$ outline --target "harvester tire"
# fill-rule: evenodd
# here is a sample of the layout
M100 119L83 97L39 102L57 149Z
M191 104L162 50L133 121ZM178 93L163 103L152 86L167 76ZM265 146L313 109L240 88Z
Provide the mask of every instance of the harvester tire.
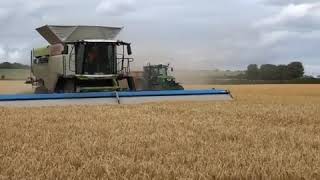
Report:
M48 89L44 88L46 87L41 86L40 87L36 87L34 93L37 94L47 94L48 93Z
M136 89L135 82L133 77L128 77L127 80L129 88L131 91L135 91Z
M75 81L72 79L68 79L64 81L64 90L63 88L64 93L74 93L76 89L75 86Z

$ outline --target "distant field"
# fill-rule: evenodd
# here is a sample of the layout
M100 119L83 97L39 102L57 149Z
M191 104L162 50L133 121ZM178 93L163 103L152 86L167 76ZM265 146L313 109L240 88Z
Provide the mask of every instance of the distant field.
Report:
M16 94L27 93L31 93L33 92L32 87L32 85L23 83L26 81L16 80L12 81L6 80L0 80L0 94Z
M8 80L26 80L30 75L30 70L28 69L0 69L0 80L2 76L5 76L5 79Z
M215 79L228 79L229 76L236 76L243 72L237 71L239 72L227 71L221 71L215 70L217 71L207 70L190 71L184 70L186 71L175 71L173 74L176 78L178 82L180 82L184 84L209 84L215 82Z
M241 179L320 179L320 85L251 85L231 86L194 85L186 87L192 89L217 87L230 89L236 99L231 102L189 102L155 103L141 105L101 106L84 106L37 108L0 108L0 179L157 179ZM1 84L0 92L6 91Z

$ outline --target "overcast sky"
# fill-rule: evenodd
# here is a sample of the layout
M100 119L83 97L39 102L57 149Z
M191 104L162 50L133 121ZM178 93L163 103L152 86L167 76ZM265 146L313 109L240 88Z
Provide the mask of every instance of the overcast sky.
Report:
M266 63L285 64L291 61L298 60L304 62L308 74L320 74L320 4L318 0L230 0L226 1L216 0L200 0L196 1L174 0L68 0L61 1L44 0L0 0L0 59L25 63L29 63L29 52L31 48L47 44L34 29L45 24L66 25L72 24L91 25L120 26L125 27L121 35L121 39L132 43L137 65L141 66L149 62L171 63L178 69L211 69L215 68L232 69L245 69L248 64L252 63L261 64Z

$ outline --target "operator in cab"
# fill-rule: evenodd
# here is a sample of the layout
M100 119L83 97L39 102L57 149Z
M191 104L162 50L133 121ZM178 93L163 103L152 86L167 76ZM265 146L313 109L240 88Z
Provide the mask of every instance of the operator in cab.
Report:
M94 47L94 46L90 48L87 55L86 62L86 67L85 69L87 74L93 75L93 74L97 73L98 61L98 51L97 47Z

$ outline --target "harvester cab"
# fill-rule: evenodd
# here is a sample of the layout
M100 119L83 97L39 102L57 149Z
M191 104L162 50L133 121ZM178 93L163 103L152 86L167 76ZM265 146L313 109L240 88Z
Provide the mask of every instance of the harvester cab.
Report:
M133 90L135 89L134 85L133 78L129 76L130 70L130 64L134 59L130 57L132 52L130 43L123 42L115 39L120 32L122 28L112 27L86 26L55 26L47 25L36 29L51 45L41 48L33 49L31 55L31 69L33 76L33 83L36 87L36 93L62 93L85 92Z
M182 90L184 89L180 84L176 82L175 78L173 76L169 75L169 68L172 72L174 68L170 68L170 65L165 65L161 64L157 65L152 65L150 64L144 67L144 69L143 74L145 82L145 85L144 89L151 90Z

